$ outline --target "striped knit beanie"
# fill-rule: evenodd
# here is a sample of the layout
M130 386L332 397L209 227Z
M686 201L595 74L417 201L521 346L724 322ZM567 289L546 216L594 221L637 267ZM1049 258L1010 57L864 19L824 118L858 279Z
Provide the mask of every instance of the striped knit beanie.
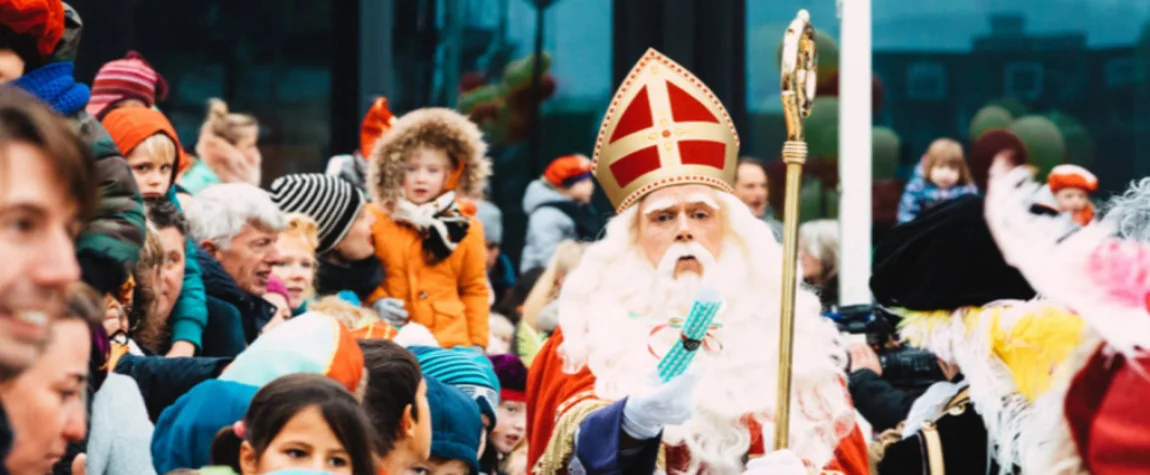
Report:
M496 421L495 408L499 406L500 383L491 363L485 356L473 350L462 348L452 349L418 346L407 348L415 355L421 366L423 374L435 378L444 383L455 387L472 397L479 406L481 413L488 416L491 422L490 427L494 428Z
M366 198L353 184L340 178L321 174L292 174L279 177L271 183L269 192L272 200L286 213L299 213L311 217L318 225L319 244L316 254L321 254L331 250L346 236L366 203Z
M163 100L166 96L168 87L166 82L138 52L130 50L124 59L115 60L107 63L97 72L91 88L91 97L86 109L88 113L99 118L111 104L127 99L136 99L144 102L147 107L153 107L158 99Z

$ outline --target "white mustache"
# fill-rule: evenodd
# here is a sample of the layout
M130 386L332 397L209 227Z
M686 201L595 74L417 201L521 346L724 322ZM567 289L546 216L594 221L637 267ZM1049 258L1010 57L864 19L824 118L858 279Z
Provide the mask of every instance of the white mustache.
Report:
M673 277L675 266L679 259L689 257L697 259L702 267L705 276L707 271L715 266L716 260L714 256L705 248L700 244L696 242L689 242L687 243L676 243L671 245L664 254L656 270L659 275L669 277Z

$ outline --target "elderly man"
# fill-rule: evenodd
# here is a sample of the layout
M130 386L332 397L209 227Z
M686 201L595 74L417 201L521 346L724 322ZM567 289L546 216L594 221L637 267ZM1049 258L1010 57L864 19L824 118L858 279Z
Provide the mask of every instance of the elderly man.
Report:
M686 70L654 50L648 50L617 93L601 127L595 154L594 174L619 213L607 226L605 238L589 247L580 266L568 276L560 296L560 327L532 364L528 382L530 461L537 473L577 472L598 473L654 473L657 459L666 461L657 469L670 473L739 473L807 474L806 466L855 474L868 473L865 443L855 425L853 409L843 381L843 355L834 326L820 317L818 299L808 291L798 291L796 308L790 450L775 452L746 464L745 459L764 455L772 445L776 394L779 292L781 285L781 248L766 225L732 194L739 142L731 119L712 93ZM697 293L704 288L716 289L724 304L687 373L661 385L651 380L660 359L682 336L679 329Z
M80 279L80 271L75 255L75 241L79 223L91 213L96 194L96 185L86 149L64 121L55 116L30 96L12 88L0 87L0 221L3 225L0 236L0 288L0 383L9 382L35 362L49 337L49 316L59 314L63 308L68 285ZM0 404L0 461L6 457L13 440L4 408Z
M196 257L201 268L207 297L208 323L204 333L202 356L235 356L257 337L263 327L275 313L275 308L263 299L273 267L280 258L275 243L286 224L282 212L260 188L246 184L222 184L201 191L188 211L192 239L201 246Z

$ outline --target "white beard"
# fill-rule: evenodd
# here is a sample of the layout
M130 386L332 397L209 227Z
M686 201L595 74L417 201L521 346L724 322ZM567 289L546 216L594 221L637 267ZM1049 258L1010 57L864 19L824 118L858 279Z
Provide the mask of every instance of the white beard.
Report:
M685 317L699 289L705 284L721 293L725 304L715 320L723 326L715 334L723 346L717 353L699 350L692 365L703 371L696 395L698 401L694 417L684 425L665 428L664 443L686 446L691 456L691 474L703 463L710 473L743 473L742 459L747 453L751 435L742 419L751 415L762 425L765 445L770 448L774 432L773 415L776 403L779 294L781 289L781 249L766 224L756 219L732 195L719 193L728 221L724 248L711 268L704 257L704 276L687 275L676 280L652 267L634 243L632 232L637 205L610 222L605 239L589 247L580 266L567 277L560 298L560 322L565 340L560 350L569 372L587 365L596 378L596 396L613 401L645 389L646 377L654 372L659 361L649 350L652 327L674 316ZM846 356L834 325L819 316L819 303L812 293L800 289L796 298L795 341L792 366L791 450L820 468L831 460L839 440L853 429L854 413L842 379Z

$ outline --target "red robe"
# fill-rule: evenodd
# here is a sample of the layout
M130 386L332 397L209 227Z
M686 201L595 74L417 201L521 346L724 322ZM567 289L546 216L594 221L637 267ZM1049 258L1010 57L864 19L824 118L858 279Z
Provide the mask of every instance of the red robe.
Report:
M563 372L563 362L557 351L563 340L562 332L558 329L540 350L530 367L527 383L528 411L527 415L528 467L534 467L546 449L555 428L555 423L565 410L580 401L593 398L595 378L586 367L573 375ZM846 475L869 475L867 445L857 425L852 432L841 440L836 450L835 458L823 469L827 471L838 471ZM762 455L763 451L761 435L754 431L750 455ZM669 463L674 463L675 455L672 450L668 455Z

